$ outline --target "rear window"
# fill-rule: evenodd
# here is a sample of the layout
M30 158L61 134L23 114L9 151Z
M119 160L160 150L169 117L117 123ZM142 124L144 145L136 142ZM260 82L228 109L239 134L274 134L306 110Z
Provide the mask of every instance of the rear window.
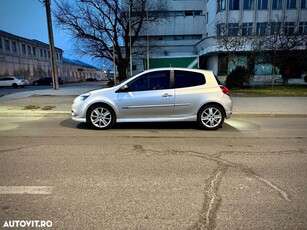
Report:
M175 88L193 87L194 86L204 85L206 83L204 75L200 73L194 72L185 71L181 71L177 70L179 71L175 71Z

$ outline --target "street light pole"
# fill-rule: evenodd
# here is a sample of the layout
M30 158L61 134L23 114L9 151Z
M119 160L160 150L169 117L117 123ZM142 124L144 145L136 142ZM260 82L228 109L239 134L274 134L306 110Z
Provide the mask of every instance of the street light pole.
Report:
M45 0L46 13L47 19L48 32L49 40L50 51L51 63L52 70L53 88L54 90L58 90L59 88L57 72L56 64L56 60L55 51L53 34L52 25L51 15L50 4L50 0Z

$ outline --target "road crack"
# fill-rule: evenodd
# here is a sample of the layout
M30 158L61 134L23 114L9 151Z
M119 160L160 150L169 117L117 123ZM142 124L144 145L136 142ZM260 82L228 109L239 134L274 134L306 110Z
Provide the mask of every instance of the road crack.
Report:
M217 167L216 169L210 176L205 183L205 192L203 204L202 209L199 215L199 220L195 224L191 226L190 230L211 230L215 228L216 224L216 216L222 200L218 193L220 186L222 180L228 169L231 168L238 170L250 177L253 178L262 184L274 191L284 200L291 203L291 199L288 193L276 184L260 175L250 168L250 167L221 158L227 152L223 151L213 155L195 151L188 151L170 150L167 154L176 155L188 155L205 159L212 162L216 163ZM300 150L298 151L290 150L282 153L280 152L271 152L276 155L283 154L304 154L304 151ZM141 149L145 152L150 152L156 154L165 154L165 152L163 151L148 149Z
M205 184L206 184L205 188L206 188L204 201L203 205L202 210L199 216L199 220L189 229L194 230L210 230L215 228L216 222L215 223L217 212L218 210L222 201L221 197L218 194L218 192L220 185L222 179L227 170L227 167L223 166L219 166L217 170L209 177Z

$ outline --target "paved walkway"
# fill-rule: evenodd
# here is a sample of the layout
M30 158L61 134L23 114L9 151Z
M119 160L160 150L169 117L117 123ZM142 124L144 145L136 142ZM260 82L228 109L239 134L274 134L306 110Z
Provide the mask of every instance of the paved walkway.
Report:
M76 96L94 89L98 86L79 87L78 86L67 88L63 88L59 90L48 89L44 90L37 90L15 93L1 97L0 100L0 116L69 116L70 114L72 102ZM307 97L232 97L234 103L233 116L277 116L300 117L307 117Z

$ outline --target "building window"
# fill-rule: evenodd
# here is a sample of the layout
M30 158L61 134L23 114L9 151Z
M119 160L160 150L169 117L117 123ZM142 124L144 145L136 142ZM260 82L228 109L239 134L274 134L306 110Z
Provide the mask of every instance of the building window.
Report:
M193 16L193 11L184 11L184 16Z
M296 0L287 0L287 9L295 9L296 7Z
M237 36L238 34L239 28L239 24L237 23L229 23L228 26L228 36Z
M307 9L307 0L301 0L301 9Z
M0 49L3 49L2 40L2 38L0 38Z
M225 28L226 28L224 23L220 23L222 24L218 24L217 27L217 36L221 36L225 35Z
M6 51L10 51L10 41L6 39L5 42L5 49Z
M218 0L217 4L218 2L218 12L221 11L225 10L226 8L226 0Z
M31 46L27 46L28 50L28 55L31 55L32 54L31 50Z
M40 49L40 57L43 58L43 51L44 50Z
M47 52L48 51L44 50L44 58L47 58Z
M278 9L282 9L282 0L273 0L272 7L273 10Z
M270 26L270 35L276 35L274 34L280 35L281 33L281 23L279 22L272 22Z
M195 10L194 12L194 16L200 16L202 13L202 11L200 10Z
M15 41L12 41L12 50L13 52L17 52L17 45Z
M242 34L243 36L247 36L252 35L253 29L253 23L243 23L242 26Z
M293 35L295 30L295 23L293 22L286 22L285 24L284 31L285 35Z
M268 4L268 0L258 0L258 9L261 10L267 9Z
M34 47L32 47L32 51L34 52L32 52L35 57L36 55L36 48Z
M299 34L302 35L306 35L307 33L307 22L300 22L299 25Z
M243 9L246 10L252 10L254 7L253 8L254 4L254 0L244 0L243 5Z
M240 6L239 1L239 0L229 0L229 10L239 10L239 4Z
M26 54L26 45L24 44L22 44L22 53L25 54Z
M256 34L257 35L264 35L266 34L267 24L266 22L261 22L263 23L257 23Z
M175 16L184 16L184 12L182 11L175 11Z

